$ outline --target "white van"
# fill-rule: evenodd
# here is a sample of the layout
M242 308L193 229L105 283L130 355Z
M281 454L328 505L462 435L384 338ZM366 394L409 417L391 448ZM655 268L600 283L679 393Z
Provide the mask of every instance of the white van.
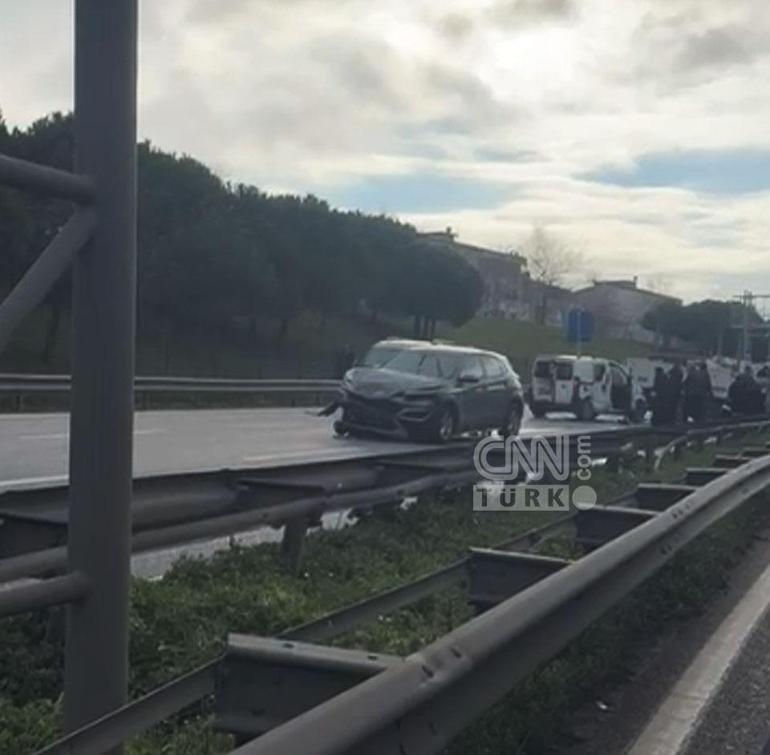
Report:
M579 419L589 421L599 414L624 414L637 423L643 420L647 407L643 392L626 367L611 360L588 356L554 355L539 355L534 362L529 400L531 412L537 417L543 417L547 412L566 411L573 412Z

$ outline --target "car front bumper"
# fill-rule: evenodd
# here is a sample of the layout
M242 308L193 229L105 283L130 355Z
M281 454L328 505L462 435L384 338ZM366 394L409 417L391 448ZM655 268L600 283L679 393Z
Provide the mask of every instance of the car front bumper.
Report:
M416 400L409 400L398 398L370 398L344 390L338 402L343 411L341 422L343 428L398 439L408 439L429 425L436 418L441 404L433 397Z

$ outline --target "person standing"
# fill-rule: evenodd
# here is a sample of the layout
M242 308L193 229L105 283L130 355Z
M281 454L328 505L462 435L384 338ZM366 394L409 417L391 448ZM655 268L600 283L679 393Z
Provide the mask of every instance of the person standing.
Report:
M653 390L652 411L651 424L655 426L666 424L668 412L670 406L669 379L662 367L659 366L655 368L655 376L653 384Z
M681 366L676 362L671 368L668 373L669 391L670 400L668 422L674 424L680 421L681 414L680 409L682 398L684 374Z
M713 392L711 379L706 362L701 362L698 369L700 394L699 410L699 417L695 420L702 423L708 419L713 403Z

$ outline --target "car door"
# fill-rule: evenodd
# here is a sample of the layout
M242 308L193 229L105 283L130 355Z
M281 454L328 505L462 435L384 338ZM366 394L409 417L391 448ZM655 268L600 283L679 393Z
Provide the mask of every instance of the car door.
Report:
M596 360L594 364L593 401L595 411L599 413L608 411L611 407L610 379L611 379L609 367L607 362L603 360Z
M574 380L575 376L575 370L572 362L559 360L554 363L554 404L560 409L565 408L569 408L573 401L573 396L575 388Z
M487 418L490 411L487 407L487 389L485 375L480 359L475 355L468 355L463 358L457 379L458 389L457 393L458 405L460 409L460 419L464 429L478 429L486 426Z
M615 363L610 363L611 381L611 404L614 411L627 412L631 406L631 382L630 377L626 371L619 365Z
M510 389L508 383L508 377L506 369L499 359L491 355L482 355L481 360L485 375L487 388L486 417L490 426L500 427L510 408Z

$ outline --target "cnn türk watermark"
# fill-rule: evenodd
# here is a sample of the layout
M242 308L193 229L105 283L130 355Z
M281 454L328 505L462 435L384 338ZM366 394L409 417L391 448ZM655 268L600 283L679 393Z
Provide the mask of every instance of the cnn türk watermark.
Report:
M474 451L474 465L485 482L475 484L473 494L473 509L478 511L569 511L572 507L582 510L590 509L597 504L597 493L590 483L592 473L591 440L589 435L570 438L566 436L552 437L534 436L526 439L486 437L479 442ZM569 484L573 471L578 483L573 489ZM571 450L573 446L576 451L573 468Z

